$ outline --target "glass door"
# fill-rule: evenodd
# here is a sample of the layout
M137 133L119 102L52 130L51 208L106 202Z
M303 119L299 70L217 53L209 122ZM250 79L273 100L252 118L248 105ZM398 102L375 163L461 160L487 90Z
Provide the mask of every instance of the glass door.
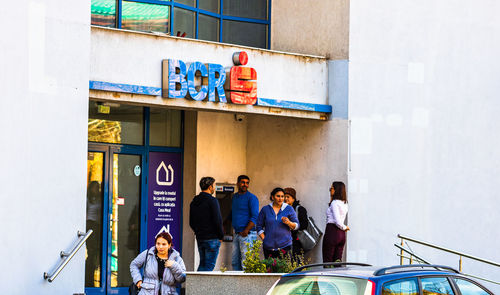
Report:
M86 294L128 294L128 287L132 281L129 268L130 263L139 253L141 246L141 238L140 233L141 225L141 199L144 177L142 172L143 162L142 152L124 148L101 145L89 146L87 166L88 171L87 180L87 230L91 228L94 232L87 242L87 247L85 277Z
M85 269L85 288L103 289L103 282L104 276L103 271L103 236L102 232L103 226L104 204L103 198L106 187L105 186L105 153L100 150L95 152L88 152L87 157L87 190L86 225L86 230L92 229L93 233L86 242Z
M141 155L112 153L112 174L111 178L112 188L110 196L109 224L108 237L109 241L108 248L109 253L108 260L108 293L114 293L110 288L126 288L126 293L128 293L128 287L132 281L129 267L132 260L138 255L140 248L140 211L142 167L141 162Z

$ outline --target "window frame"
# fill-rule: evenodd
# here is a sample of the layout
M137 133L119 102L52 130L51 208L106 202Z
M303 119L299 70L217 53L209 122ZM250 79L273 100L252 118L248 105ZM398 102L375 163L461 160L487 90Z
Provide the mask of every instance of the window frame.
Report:
M437 274L435 275L431 275L419 276L418 279L419 286L420 290L420 294L423 294L423 289L421 280L423 279L430 278L443 278L447 280L450 286L453 293L453 295L459 295L459 292L457 292L457 289L454 283L450 277L449 275L443 274Z
M219 38L218 42L223 43L223 21L229 20L250 23L267 25L266 47L263 49L270 49L271 39L271 14L272 0L267 0L267 20L242 17L238 17L225 15L223 9L224 1L230 1L228 0L219 0L219 13L215 13L210 11L199 8L199 2L204 0L196 0L196 7L194 7L180 3L178 3L173 0L166 1L156 0L126 0L129 2L169 6L169 20L168 24L169 28L167 30L171 36L175 36L173 26L175 22L174 15L174 8L181 8L195 13L195 31L194 33L195 39L198 39L198 32L199 16L200 14L216 18L219 20ZM116 12L115 21L116 21L115 28L122 29L122 2L125 0L116 0Z
M403 277L395 279L388 281L383 282L381 285L380 290L380 294L382 294L384 286L387 285L392 284L396 282L406 280L410 280L415 281L417 289L419 295L423 294L422 292L422 288L421 284L420 279L419 277L411 276L407 277Z
M463 295L458 285L455 281L455 279L459 279L465 281L466 281L477 286L477 287L481 289L487 293L491 295L495 295L492 292L485 287L471 279L459 276L450 276L448 278L452 285L452 286L454 289L455 294L459 295Z

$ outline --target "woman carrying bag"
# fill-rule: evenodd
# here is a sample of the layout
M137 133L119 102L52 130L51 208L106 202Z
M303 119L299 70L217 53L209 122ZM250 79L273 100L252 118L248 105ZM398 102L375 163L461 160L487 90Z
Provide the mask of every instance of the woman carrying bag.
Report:
M296 211L297 217L299 221L300 226L297 231L292 231L292 251L294 260L299 260L299 257L305 255L306 251L303 247L297 235L298 230L303 230L307 229L308 225L308 219L307 210L301 205L299 200L297 200L296 195L296 189L289 187L284 189L285 197L285 201L288 205L292 206L295 211Z
M185 281L186 276L185 274L186 270L184 262L179 253L173 247L171 234L165 232L158 234L155 240L155 245L149 249L142 252L131 262L130 267L131 276L135 285L139 290L139 295L176 295L178 294L176 289L177 285ZM144 269L144 278L141 276L140 267Z

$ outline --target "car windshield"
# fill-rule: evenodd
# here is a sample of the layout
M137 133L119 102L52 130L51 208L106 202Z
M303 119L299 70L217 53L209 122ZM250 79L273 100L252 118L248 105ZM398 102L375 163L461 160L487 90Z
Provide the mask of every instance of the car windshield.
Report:
M323 276L288 276L286 277L282 277L278 283L271 292L270 295L281 294L321 295L325 294L332 295L342 294L343 295L363 295L367 284L367 280L363 279L343 277Z

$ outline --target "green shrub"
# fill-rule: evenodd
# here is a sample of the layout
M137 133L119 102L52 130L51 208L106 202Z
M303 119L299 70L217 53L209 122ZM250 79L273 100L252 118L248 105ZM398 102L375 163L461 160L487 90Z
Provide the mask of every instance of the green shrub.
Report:
M303 253L293 258L292 259L292 255L285 255L283 251L279 258L273 258L269 257L264 259L260 259L260 252L262 244L262 241L257 241L252 244L248 243L246 244L247 248L245 255L247 257L243 260L244 272L247 273L288 273L292 271L296 268L306 265L310 263L310 259L305 259Z
M260 249L263 241L257 241L253 243L246 243L247 250L245 253L245 258L242 263L243 263L243 268L245 273L266 273L266 268L265 264L261 261L260 256Z

